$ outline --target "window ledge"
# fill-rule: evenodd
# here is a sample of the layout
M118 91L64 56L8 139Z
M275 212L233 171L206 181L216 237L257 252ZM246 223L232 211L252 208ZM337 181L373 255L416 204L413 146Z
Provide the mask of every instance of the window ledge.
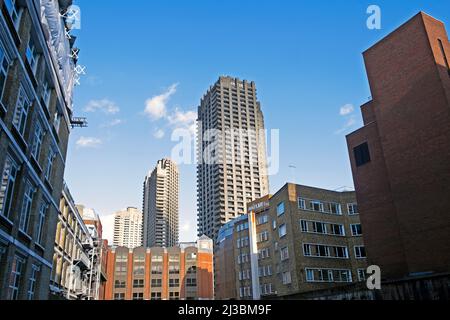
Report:
M27 240L31 242L32 241L32 237L29 235L24 231L20 229L19 230L20 235L26 239Z
M15 226L14 225L14 222L12 221L7 217L2 214L0 214L0 219L1 221L6 223L7 224L11 227Z
M7 110L2 101L0 101L0 116L2 116L6 114L7 112Z
M45 248L40 244L36 242L35 241L35 246L43 252L45 252Z

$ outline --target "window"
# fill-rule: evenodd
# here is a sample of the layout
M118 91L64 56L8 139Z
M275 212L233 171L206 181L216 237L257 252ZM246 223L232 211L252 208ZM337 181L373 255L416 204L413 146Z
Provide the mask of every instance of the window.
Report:
M18 166L15 161L13 161L8 155L5 162L1 179L0 194L0 214L9 219L9 213L11 206L15 184L18 172Z
M261 215L263 216L259 216L257 219L257 225L259 225L263 224L268 223L268 216L266 215Z
M285 247L280 250L281 261L285 261L285 260L289 259L289 252L288 247Z
M304 210L306 209L306 201L304 199L300 198L299 197L298 204L299 209Z
M40 153L45 134L45 132L42 125L40 121L37 121L35 125L35 129L33 138L32 151L31 153L35 160L39 161Z
M133 300L144 300L144 294L142 293L133 293Z
M342 283L340 282L351 283L352 281L352 276L350 270L333 269L326 269L306 268L306 282L317 282Z
M330 224L330 234L332 235L345 236L345 229L343 225L335 224Z
M40 267L33 264L31 274L29 280L28 286L27 299L29 300L33 300L34 298L36 287L36 285L38 274L40 271Z
M355 162L357 167L360 167L370 162L371 160L368 144L369 143L364 143L354 148L354 152Z
M23 9L19 7L18 2L18 0L5 0L5 5L8 12L11 18L16 29L18 29Z
M161 300L162 296L161 292L152 292L151 295L151 300Z
M313 231L314 233L325 234L327 233L325 224L320 222L313 222Z
M15 127L18 131L22 137L24 136L26 127L30 104L28 100L25 95L24 88L20 87L18 99L16 105L15 115L14 116L13 123Z
M125 300L125 293L115 293L114 298L114 300L119 300L117 301L121 300Z
M151 282L151 286L154 287L162 287L162 279L152 279Z
M358 208L357 204L349 204L347 205L348 209L348 214L351 215L356 215L360 212L358 212Z
M179 265L169 265L169 274L179 274L180 270L180 269Z
M440 39L438 39L439 44L444 60L446 66L449 73L450 76L450 65L445 52L442 40Z
M169 279L169 287L173 288L175 287L179 287L180 283L179 284L179 279Z
M335 246L337 247L333 247L334 255L334 257L339 258L348 258L348 251L347 247L341 247Z
M51 182L53 168L55 157L56 159L56 152L52 149L54 148L50 148L47 155L46 162L45 175L45 179L49 182Z
M258 234L257 237L257 242L259 243L263 242L268 241L269 237L269 233L268 231L264 231L264 232ZM247 240L246 242L246 246L250 245L248 243L248 238L249 237L244 238Z
M324 208L323 203L322 203L319 201L311 201L310 203L311 209L312 211L323 212L324 210Z
M122 288L126 288L126 281L119 280L115 280L115 288L117 289Z
M163 262L163 256L161 255L152 255L152 257L151 261L154 262Z
M14 258L11 270L11 274L9 280L9 300L18 300L20 283L22 274L22 270L24 265L24 259L21 258L17 256L14 256Z
M355 257L358 259L362 259L366 258L366 251L364 246L355 246Z
M56 111L54 115L54 118L53 123L56 133L59 134L60 127L62 118L62 116L61 112L57 111Z
M136 276L144 275L145 273L145 266L142 264L137 264L137 265L135 264L133 268L133 274Z
M189 287L195 287L197 286L197 282L196 278L187 278L186 281L186 286Z
M41 245L45 244L43 242L44 229L47 213L49 205L47 203L43 202L40 207L39 210L39 214L36 238L36 242Z
M282 238L286 236L287 235L287 231L286 224L282 224L284 225L280 225L279 230L279 237Z
M159 275L157 274L162 274L163 270L162 269L162 265L152 265L151 268L151 273L154 274Z
M133 288L144 288L144 280L142 279L134 279L133 282Z
M365 269L358 269L357 272L358 276L358 280L359 282L363 282L365 281L367 276L366 271Z
M308 256L307 257L311 256L311 245L308 244L304 244L303 247L304 252L304 256Z
M304 220L301 220L301 231L304 233L308 233L308 222Z
M27 233L28 231L29 224L32 205L34 193L35 193L35 189L31 184L30 182L27 182L24 197L22 204L19 227L22 232Z
M361 236L362 234L362 228L361 224L352 224L351 227L352 232L352 236Z
M42 98L48 110L49 106L50 108L50 102L52 89L49 84L47 80L45 80L43 84Z
M31 37L26 50L26 58L34 74L35 73L36 73L39 56L38 52L33 39Z
M4 90L5 89L8 72L9 66L9 62L6 56L6 54L3 48L0 43L0 100L2 99Z
M282 282L284 285L291 284L292 280L291 277L291 273L289 272L283 272L282 275Z
M170 292L169 295L169 300L179 300L180 296L180 293L178 292Z
M329 210L332 214L341 215L342 215L341 205L337 203L330 203L329 206Z
M282 203L278 204L277 209L277 215L280 216L284 214L285 212L285 206L283 201Z

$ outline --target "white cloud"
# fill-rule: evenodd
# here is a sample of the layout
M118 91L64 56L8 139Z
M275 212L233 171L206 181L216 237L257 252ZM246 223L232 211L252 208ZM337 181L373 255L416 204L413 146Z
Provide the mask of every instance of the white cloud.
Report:
M156 130L153 136L155 136L153 137L157 139L161 139L165 136L165 132L161 129L157 129L159 130Z
M191 224L188 222L184 223L181 227L181 231L185 232L189 232L191 229Z
M153 120L159 120L167 115L167 103L171 97L176 93L178 84L174 84L168 88L163 94L155 96L147 100L146 103L145 114L149 116Z
M178 109L176 109L174 113L172 115L168 116L168 121L171 126L175 129L184 129L189 130L191 134L195 134L196 130L197 112L193 111L187 111L185 112Z
M108 240L108 241L111 246L113 242L114 232L114 214L110 215L102 216L100 218L102 224L103 232L103 238Z
M114 102L107 99L103 99L101 100L92 100L88 103L84 109L85 112L92 112L101 111L107 114L116 114L120 112L120 108Z
M102 141L100 139L92 137L81 137L77 140L76 144L78 148L93 148L97 147L102 144Z
M345 116L349 115L353 113L355 109L353 105L351 104L347 104L343 106L342 106L340 110L340 114L341 116Z
M349 117L348 118L344 126L340 129L334 133L338 135L343 133L352 127L357 123L356 116L353 115Z
M123 123L124 121L120 119L114 119L109 122L102 125L101 124L101 128L111 128L119 125Z

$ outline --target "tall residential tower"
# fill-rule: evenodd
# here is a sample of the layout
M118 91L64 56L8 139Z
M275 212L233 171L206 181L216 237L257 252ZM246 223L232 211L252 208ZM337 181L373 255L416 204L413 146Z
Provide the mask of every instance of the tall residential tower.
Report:
M264 120L259 103L257 99L255 83L228 77L220 77L204 96L198 109L198 147L197 151L198 161L197 171L198 199L198 236L205 235L215 240L222 225L246 212L246 204L269 193L269 185L267 173L265 138L262 134L264 129Z
M145 179L144 186L143 214L144 216L144 246L149 247L171 247L178 245L179 235L179 210L178 206L179 192L179 174L177 165L172 161L168 159L159 160L156 167Z
M114 222L114 234L113 245L119 247L127 247L131 249L143 246L143 234L142 213L136 208L131 208L121 211L115 213Z

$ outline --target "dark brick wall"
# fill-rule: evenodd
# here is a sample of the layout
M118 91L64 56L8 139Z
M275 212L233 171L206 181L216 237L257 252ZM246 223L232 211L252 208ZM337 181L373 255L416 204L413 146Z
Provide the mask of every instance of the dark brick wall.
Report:
M389 278L402 277L411 273L428 272L444 272L450 269L450 109L449 101L450 91L450 77L443 64L443 58L437 39L443 40L447 56L450 56L450 48L444 25L426 14L421 13L364 53L367 72L373 97L372 108L363 107L363 112L375 121L347 137L353 173L370 262L382 266L383 275ZM368 165L357 168L354 161L353 148L364 142L368 142L372 160Z

